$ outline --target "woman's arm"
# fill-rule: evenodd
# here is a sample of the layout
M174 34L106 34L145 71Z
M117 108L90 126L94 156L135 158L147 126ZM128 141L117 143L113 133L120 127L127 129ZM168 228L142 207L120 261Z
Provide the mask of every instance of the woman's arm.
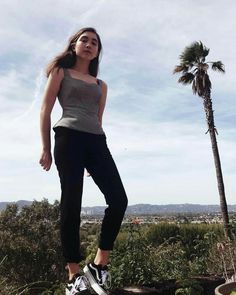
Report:
M98 115L99 121L102 127L102 118L104 111L106 102L107 94L107 85L106 83L102 81L102 85L101 87L102 91L102 95L100 100L99 107Z
M44 96L41 108L40 117L40 128L42 144L42 151L41 156L39 162L42 167L47 171L50 169L52 163L51 148L50 129L51 131L51 114L60 86L62 80L64 76L63 69L59 70L55 69L50 75L47 82L44 94Z

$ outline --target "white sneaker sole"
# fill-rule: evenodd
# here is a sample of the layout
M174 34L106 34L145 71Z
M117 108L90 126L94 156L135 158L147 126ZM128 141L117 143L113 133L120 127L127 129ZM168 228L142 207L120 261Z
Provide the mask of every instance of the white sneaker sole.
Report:
M104 291L105 290L101 288L94 278L86 264L86 266L83 269L84 273L88 280L93 290L99 295L108 295L108 293Z

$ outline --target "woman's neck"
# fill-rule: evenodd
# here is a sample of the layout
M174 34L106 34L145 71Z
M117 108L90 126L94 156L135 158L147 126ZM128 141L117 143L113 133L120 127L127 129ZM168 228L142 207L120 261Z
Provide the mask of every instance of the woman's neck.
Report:
M85 75L88 75L89 73L89 68L90 60L88 60L77 58L75 65L72 68L72 69Z

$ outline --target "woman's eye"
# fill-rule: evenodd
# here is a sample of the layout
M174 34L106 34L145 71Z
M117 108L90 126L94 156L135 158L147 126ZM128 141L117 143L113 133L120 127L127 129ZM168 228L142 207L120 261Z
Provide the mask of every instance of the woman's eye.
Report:
M89 41L86 39L81 39L80 41L84 43L87 43ZM93 46L97 46L97 42L93 41L92 44Z

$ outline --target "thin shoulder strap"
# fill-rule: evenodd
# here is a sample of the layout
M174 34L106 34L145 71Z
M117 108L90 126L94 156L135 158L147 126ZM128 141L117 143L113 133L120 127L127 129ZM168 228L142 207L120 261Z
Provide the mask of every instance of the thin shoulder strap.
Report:
M101 80L97 78L97 84L100 86L102 86L102 80Z

